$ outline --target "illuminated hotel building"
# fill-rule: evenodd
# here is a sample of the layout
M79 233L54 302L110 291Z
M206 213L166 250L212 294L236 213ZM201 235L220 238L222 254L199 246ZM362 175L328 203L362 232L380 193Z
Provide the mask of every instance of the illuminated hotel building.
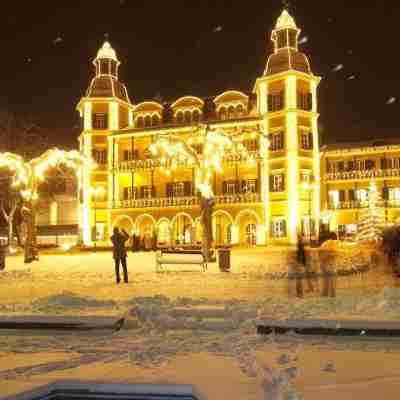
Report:
M360 171L371 166L365 159L371 155L376 166L381 153L377 149L320 150L318 130L317 90L320 78L312 73L310 61L298 48L299 31L294 19L284 10L271 34L274 50L267 60L264 74L256 80L251 94L233 90L224 92L213 98L204 99L194 96L184 96L169 104L153 101L131 102L126 88L119 78L119 59L109 43L105 42L94 61L95 76L77 107L82 119L83 130L79 138L81 150L97 162L98 168L93 171L83 171L79 198L79 226L84 244L91 246L97 226L97 240L107 243L113 227L118 226L143 238L156 236L159 244L194 243L201 241L200 213L198 197L195 188L196 170L191 164L180 162L171 170L171 160L153 157L148 147L161 135L177 135L184 139L201 155L203 146L201 130L205 123L208 129L228 133L243 132L242 143L249 153L242 157L226 157L223 161L223 171L212 176L212 187L216 201L213 217L214 240L216 244L295 244L299 233L309 237L318 233L321 221L330 223L332 229L339 230L341 225L349 225L350 229L356 222L357 207L362 207L360 190L366 186L372 175L360 175ZM392 178L385 175L388 168L382 168L376 178L389 186ZM351 157L356 158L352 167L357 168L357 173L346 175ZM388 148L384 152L389 159L396 149ZM398 197L398 191L388 189L389 196ZM388 219L394 218L393 212L388 209Z

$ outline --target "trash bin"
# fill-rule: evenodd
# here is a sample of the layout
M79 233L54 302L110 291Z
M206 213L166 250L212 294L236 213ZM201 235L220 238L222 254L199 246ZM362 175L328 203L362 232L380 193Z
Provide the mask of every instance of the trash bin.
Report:
M230 271L230 255L231 251L230 248L221 248L218 250L218 254L219 268L221 271Z
M3 244L5 243L1 243L0 246L0 270L4 270L5 268L6 250L7 249L6 245Z

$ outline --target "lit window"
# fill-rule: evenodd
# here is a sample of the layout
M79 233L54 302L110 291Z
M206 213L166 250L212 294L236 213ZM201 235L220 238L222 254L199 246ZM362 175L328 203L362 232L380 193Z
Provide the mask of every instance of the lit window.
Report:
M146 127L150 127L152 123L151 116L149 115L147 115L144 120L144 126Z
M281 238L286 237L286 222L284 218L282 217L274 217L272 221L272 231L271 233L273 238Z
M220 112L219 110L219 115L221 120L226 120L227 118L227 111L225 107L221 107Z
M103 130L108 129L108 117L107 113L94 113L93 116L93 129L99 130Z
M236 193L237 182L235 181L229 181L225 182L225 187L224 194L232 195Z
M256 245L257 229L256 225L254 224L250 224L246 225L246 243L249 245Z
M300 182L303 183L311 183L311 175L309 171L302 171L300 174Z
M200 121L200 112L198 110L194 110L193 113L193 122L197 122L196 123Z
M236 113L238 117L241 117L245 115L244 109L243 105L239 104L236 108Z
M184 115L184 122L188 124L192 122L192 112L188 110L187 110Z
M301 147L303 149L307 150L311 150L313 147L312 133L307 131L301 131L300 135Z
M339 191L337 190L330 190L328 193L329 203L331 206L336 208L338 206L339 202Z
M285 175L281 174L270 175L270 188L272 192L282 192L285 190L284 183L284 176Z
M282 110L284 107L284 92L282 91L278 93L269 94L268 97L268 111L272 112Z
M106 164L107 162L107 150L93 150L92 156L93 156L94 161L98 164Z
M364 202L368 200L368 190L366 189L358 189L360 190L356 190L356 200L361 201L359 202Z
M228 109L228 119L234 119L236 115L235 114L235 108L234 106L230 106Z
M152 117L152 123L151 121L152 126L158 126L160 122L159 116L155 114Z
M284 148L284 136L283 132L279 132L279 133L270 134L270 150L273 151L280 150Z
M400 188L389 188L389 200L400 200Z
M185 191L184 182L177 182L173 183L173 196L176 197L182 197L185 195Z
M297 108L303 110L307 111L311 111L312 109L312 97L311 93L298 92L297 97Z
M144 127L144 120L142 116L139 116L136 120L136 126L137 128L141 128Z
M182 124L183 123L183 119L184 119L183 113L184 112L180 111L176 114L176 121L178 124Z
M257 151L258 149L258 140L256 139L248 139L243 141L243 144L247 151L252 152Z

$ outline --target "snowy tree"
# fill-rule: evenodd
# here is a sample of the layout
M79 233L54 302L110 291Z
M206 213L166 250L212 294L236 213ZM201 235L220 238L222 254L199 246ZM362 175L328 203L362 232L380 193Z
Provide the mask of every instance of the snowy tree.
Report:
M369 188L368 203L368 207L361 212L360 221L358 224L357 240L358 242L375 241L382 237L382 230L385 224L385 212L382 206L382 199L375 182L371 182Z

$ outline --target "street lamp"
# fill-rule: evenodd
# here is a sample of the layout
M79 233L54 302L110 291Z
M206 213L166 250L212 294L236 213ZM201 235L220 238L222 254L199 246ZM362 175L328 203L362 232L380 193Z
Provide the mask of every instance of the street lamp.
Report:
M99 186L91 188L91 192L93 197L94 207L94 249L96 252L97 240L97 201L99 198L103 198L104 194L105 194L105 190L103 186Z
M312 214L311 205L311 195L313 188L314 190L315 185L309 182L304 182L303 181L302 186L303 189L308 191L308 206L309 204L308 211L308 237L310 244L311 242L311 218Z

